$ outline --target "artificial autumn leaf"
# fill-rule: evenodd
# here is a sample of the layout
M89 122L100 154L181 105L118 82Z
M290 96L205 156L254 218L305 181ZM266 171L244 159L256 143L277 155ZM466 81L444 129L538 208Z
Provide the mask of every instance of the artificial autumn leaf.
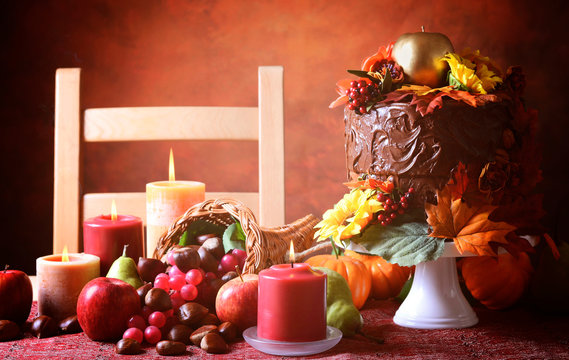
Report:
M514 231L516 227L504 222L493 222L487 218L496 207L488 204L469 204L461 199L452 200L451 193L447 186L441 190L437 191L437 205L430 204L426 203L426 211L428 216L427 221L433 230L429 236L436 237L453 239L455 245L460 253L469 252L478 255L496 255L489 242L500 243L508 243L505 237L509 232Z
M530 242L525 238L518 235L514 232L511 232L506 235L507 243L495 243L491 242L490 244L495 252L497 252L499 247L503 248L512 255L517 256L521 253L534 253L535 250Z
M391 193L394 188L394 183L388 180L386 181L380 181L372 178L368 178L364 180L348 182L344 183L348 188L353 189L358 188L363 190L368 189L375 189L379 188L385 193Z
M452 200L462 199L467 190L468 184L468 179L466 166L460 161L456 168L453 170L452 177L448 185L449 189L451 193Z
M516 233L519 235L540 235L545 232L545 228L540 223L540 219L546 214L542 207L543 194L533 194L529 196L520 196L507 204L503 204L494 210L488 218L492 221L504 221L517 227Z

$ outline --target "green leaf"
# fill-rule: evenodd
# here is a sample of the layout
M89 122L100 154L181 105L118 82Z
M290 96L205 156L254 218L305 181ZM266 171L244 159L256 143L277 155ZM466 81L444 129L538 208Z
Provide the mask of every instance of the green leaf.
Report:
M222 236L225 230L224 226L214 224L210 222L201 219L191 222L186 230L181 236L179 241L179 245L184 246L193 244L197 244L196 237L200 235L207 234L215 234L220 237Z
M449 71L448 74L448 81L449 85L454 86L455 86L456 90L469 91L471 90L462 83Z
M428 225L425 221L423 212L423 219L417 218L417 214L410 214L405 218L410 219L415 218L415 221L404 221L407 219L402 219L394 225L384 226L377 224L369 226L361 235L352 237L351 240L365 247L370 253L381 256L387 261L391 263L396 263L402 266L412 266L422 262L431 261L435 260L443 254L444 246L444 239L429 237Z
M223 234L223 242L224 250L227 252L233 249L238 249L245 250L245 235L243 231L239 222L236 222L227 227L227 228Z

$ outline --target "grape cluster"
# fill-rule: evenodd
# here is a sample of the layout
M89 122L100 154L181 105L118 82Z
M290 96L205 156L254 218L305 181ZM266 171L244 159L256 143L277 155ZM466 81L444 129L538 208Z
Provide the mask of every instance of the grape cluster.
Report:
M154 345L167 338L169 333L174 326L179 324L179 320L176 315L176 311L185 304L191 302L199 302L211 303L220 287L227 279L228 272L234 271L237 267L242 269L246 259L246 252L239 249L234 249L223 255L216 265L218 272L206 271L188 257L176 256L176 252L187 250L186 248L172 250L168 253L166 259L170 266L167 272L158 273L155 277L153 283L149 283L138 290L143 305L141 313L133 315L128 321L126 330L123 335L123 339L135 339L139 344L146 343ZM214 314L209 314L212 325L216 325L220 322ZM152 289L154 293L152 299L147 296ZM162 299L158 300L155 294L161 295ZM190 269L185 272L180 269Z
M396 201L396 196L392 193L389 194L381 192L377 195L377 199L383 206L384 210L378 212L377 219L379 223L383 226L389 225L395 219L400 215L403 215L409 206L409 202L412 198L414 193L414 188L411 187L401 196Z
M349 98L348 103L348 108L355 111L359 114L364 114L368 112L368 106L374 104L377 100L380 95L379 87L374 82L369 83L364 80L355 81L355 80L350 83L351 88L346 90L346 94Z

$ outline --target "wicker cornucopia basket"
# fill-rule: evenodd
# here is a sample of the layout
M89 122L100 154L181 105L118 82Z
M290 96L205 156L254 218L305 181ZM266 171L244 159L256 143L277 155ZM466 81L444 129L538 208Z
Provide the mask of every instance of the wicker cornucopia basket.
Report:
M172 224L166 233L162 235L153 254L155 258L161 259L173 245L177 244L182 235L193 221L204 220L217 225L228 226L233 223L235 219L239 220L246 237L246 246L247 257L243 271L245 273L256 273L275 264L287 262L286 256L292 239L295 252L301 252L312 247L314 243L313 235L315 231L314 226L318 223L318 219L312 215L308 215L288 225L270 228L266 228L259 226L252 211L239 201L226 198L207 200L190 208Z

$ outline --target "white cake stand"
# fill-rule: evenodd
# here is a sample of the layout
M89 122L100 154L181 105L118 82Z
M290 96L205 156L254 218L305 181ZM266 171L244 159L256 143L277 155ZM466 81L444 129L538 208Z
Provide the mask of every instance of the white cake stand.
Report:
M456 264L456 257L474 256L474 254L467 253L460 255L453 242L446 242L444 251L441 257L436 260L417 264L412 286L408 295L397 311L393 319L394 323L401 326L422 329L463 328L472 326L478 323L478 318L463 294L459 285Z

